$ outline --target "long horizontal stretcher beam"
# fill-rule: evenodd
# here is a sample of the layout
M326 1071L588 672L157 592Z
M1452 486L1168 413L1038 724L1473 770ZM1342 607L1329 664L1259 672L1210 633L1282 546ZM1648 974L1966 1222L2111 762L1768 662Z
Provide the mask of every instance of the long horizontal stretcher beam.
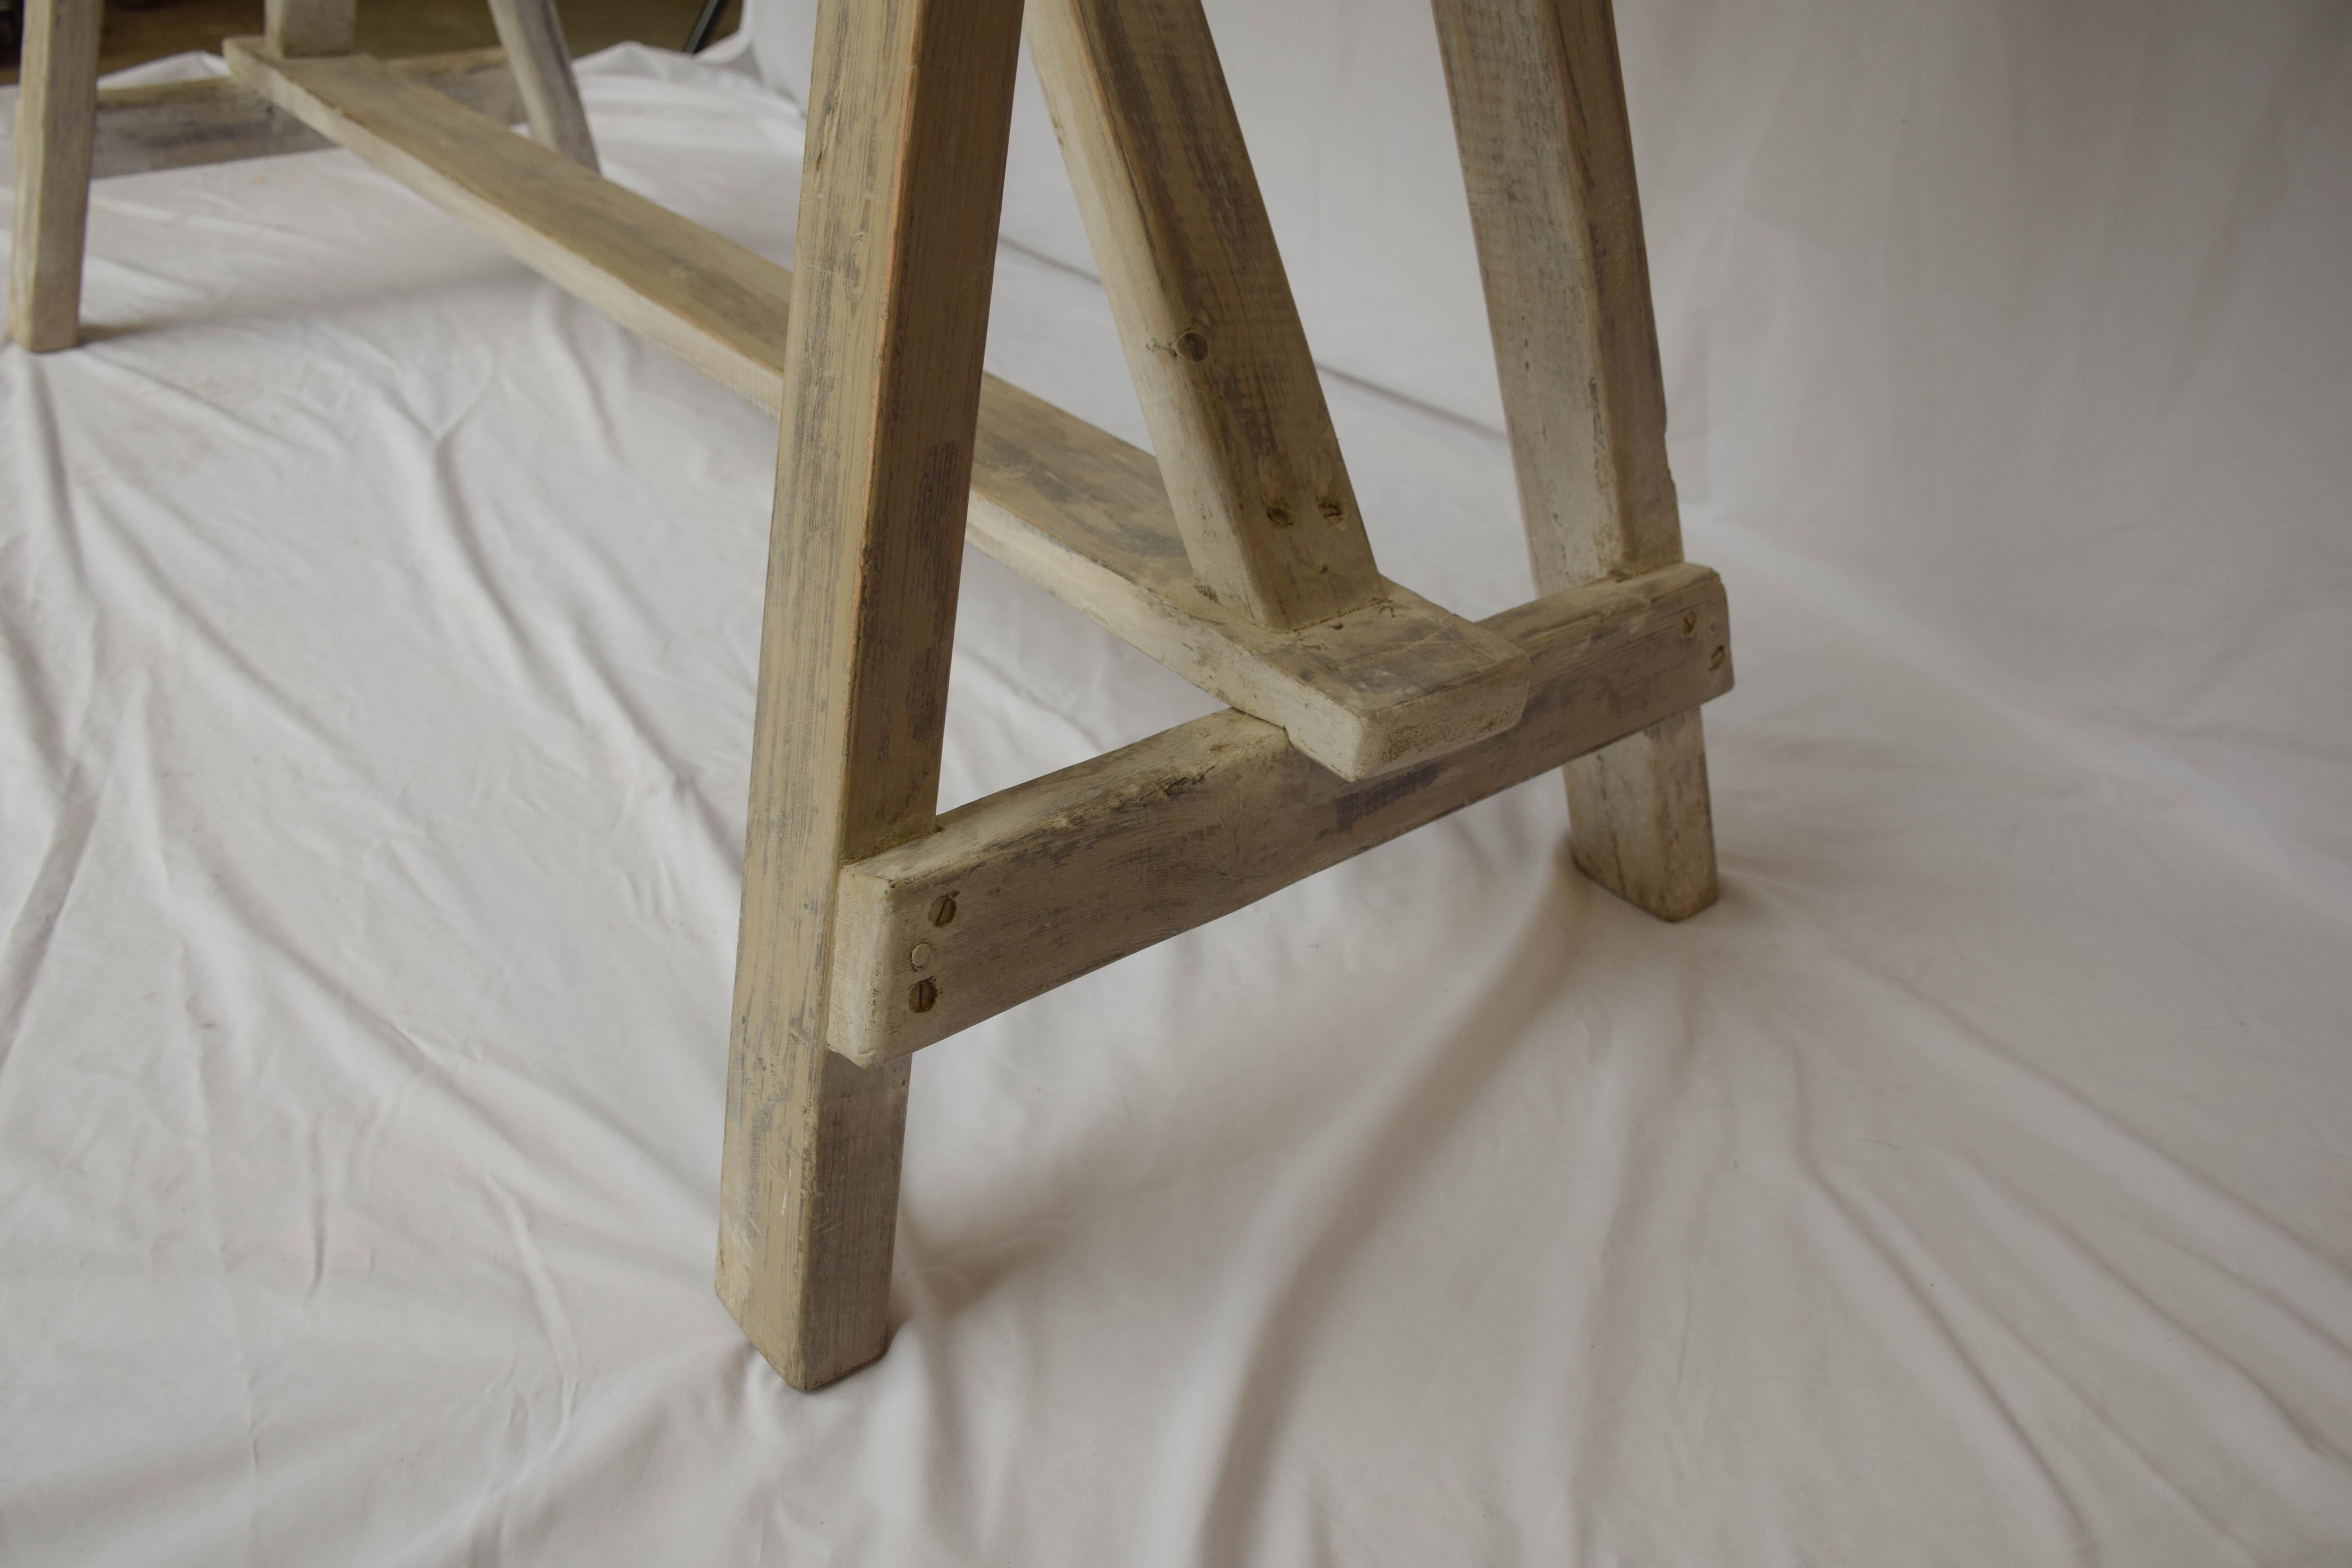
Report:
M92 177L102 178L328 149L334 143L228 77L203 79L100 89L94 132ZM493 47L386 61L386 69L444 94L499 125L512 125L523 119L522 100L502 50Z
M235 79L332 142L349 149L425 196L556 283L748 398L772 407L778 403L790 275L771 263L363 55L278 59L260 51L259 40L230 38L223 47Z
M949 812L935 834L844 868L837 892L829 1044L866 1066L905 1056L1119 958L1244 907L1293 882L1720 695L1732 686L1727 606L1720 579L1704 566L1678 565L1624 581L1598 583L1540 598L1481 623L1528 654L1535 678L1521 722L1507 731L1424 764L1364 784L1342 781L1301 757L1277 728L1229 710Z
M1299 750L1346 779L1403 769L1505 730L1517 721L1531 681L1527 658L1507 641L1394 584L1375 605L1301 632L1270 632L1198 588L1154 458L1082 420L991 376L982 390L969 535L976 545L1219 699L1279 727ZM358 153L623 324L771 411L780 405L790 285L788 270L551 153L363 55L278 60L247 40L229 40L226 50L236 79L328 139Z

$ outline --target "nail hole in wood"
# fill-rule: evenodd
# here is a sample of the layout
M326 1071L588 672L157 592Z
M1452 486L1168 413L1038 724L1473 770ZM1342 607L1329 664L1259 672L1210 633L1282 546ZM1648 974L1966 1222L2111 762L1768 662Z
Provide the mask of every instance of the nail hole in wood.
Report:
M1695 635L1698 618L1696 612L1686 612L1682 620L1682 635L1686 637Z
M1187 331L1177 339L1176 345L1184 357L1196 363L1205 359L1209 352L1209 345L1205 336L1195 331Z
M1280 501L1268 502L1266 514L1270 522L1278 527L1286 527L1292 522L1291 515L1287 504Z
M1344 507L1335 500L1326 499L1318 503L1318 510L1325 518L1335 522L1341 521L1345 515Z

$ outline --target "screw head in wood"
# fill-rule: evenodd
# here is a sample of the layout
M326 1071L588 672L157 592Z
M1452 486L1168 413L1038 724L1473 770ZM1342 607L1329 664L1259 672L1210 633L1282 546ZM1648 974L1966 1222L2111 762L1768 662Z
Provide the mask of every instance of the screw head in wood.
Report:
M1682 635L1686 637L1693 636L1696 629L1698 617L1696 612L1686 612L1682 618Z
M1714 651L1709 661L1708 668L1710 671L1720 669L1727 656L1727 648L1718 646Z
M919 1014L930 1011L937 1004L939 989L935 981L927 977L917 982L908 992L908 1005L913 1012Z
M932 905L929 913L931 923L936 927L943 927L950 923L956 917L958 905L955 895L951 892L940 896Z

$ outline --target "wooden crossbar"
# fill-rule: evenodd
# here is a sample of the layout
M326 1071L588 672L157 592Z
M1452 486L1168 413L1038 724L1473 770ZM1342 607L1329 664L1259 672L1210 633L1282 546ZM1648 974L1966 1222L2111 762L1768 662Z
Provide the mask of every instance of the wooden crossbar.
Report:
M984 384L972 478L971 542L1219 699L1282 728L1299 749L1344 778L1361 778L1411 765L1507 729L1517 721L1529 680L1526 658L1507 642L1394 584L1364 609L1297 636L1267 628L1207 595L1194 579L1158 463L1150 455L992 376ZM780 406L792 273L364 56L272 59L249 40L230 39L226 47L235 78L330 141L355 152L589 303L763 407Z
M1522 720L1509 731L1415 768L1362 784L1339 780L1298 754L1276 728L1232 710L1205 717L946 813L936 833L845 868L838 894L831 1018L833 1047L869 1066L906 1055L1119 958L1239 909L1301 879L1719 696L1732 687L1727 606L1720 580L1704 566L1679 565L1629 581L1594 584L1534 601L1482 623L1530 655L1536 679Z
M571 64L558 11L552 0L488 0L500 43L513 65L513 74L533 139L581 166L596 171L599 163Z

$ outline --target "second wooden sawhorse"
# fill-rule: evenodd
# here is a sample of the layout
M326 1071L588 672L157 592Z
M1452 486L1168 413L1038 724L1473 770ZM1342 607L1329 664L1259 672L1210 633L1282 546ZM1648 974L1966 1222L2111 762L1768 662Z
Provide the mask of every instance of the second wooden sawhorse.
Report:
M1639 209L1610 0L1434 0L1539 598L1473 625L1379 574L1199 0L1028 0L1025 25L1156 448L1149 455L981 370L1024 0L822 0L793 272L602 179L551 0L491 0L506 54L387 63L353 52L353 0L269 0L267 37L226 43L230 79L98 94L94 78L100 0L31 0L18 121L10 330L36 353L76 342L88 188L92 176L339 144L370 161L569 289L782 419L761 660L723 1163L718 1290L753 1343L794 1386L820 1387L883 1352L910 1056L974 1023L1538 773L1565 767L1575 863L1598 882L1667 920L1712 903L1717 882L1699 705L1731 686L1726 600L1716 574L1683 561ZM968 540L1232 707L948 813L935 807L961 553Z

